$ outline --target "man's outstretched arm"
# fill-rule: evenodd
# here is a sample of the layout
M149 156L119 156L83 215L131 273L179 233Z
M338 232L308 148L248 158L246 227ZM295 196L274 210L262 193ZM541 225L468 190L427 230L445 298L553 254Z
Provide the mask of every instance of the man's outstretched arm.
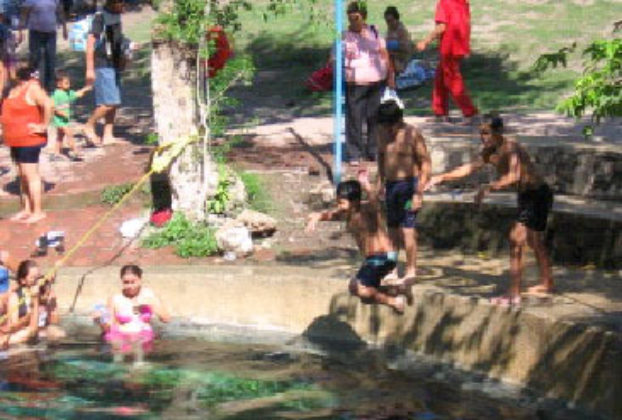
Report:
M432 176L426 187L428 189L433 186L438 184L463 178L470 175L475 172L476 172L484 166L484 162L480 160L468 163L446 173Z

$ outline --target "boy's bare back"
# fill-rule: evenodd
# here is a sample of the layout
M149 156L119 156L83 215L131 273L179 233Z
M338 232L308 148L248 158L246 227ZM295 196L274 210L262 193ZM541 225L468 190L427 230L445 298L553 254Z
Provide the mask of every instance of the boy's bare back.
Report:
M352 214L346 221L347 230L354 238L362 254L366 256L378 253L387 252L392 250L386 228L382 213L377 202L373 200L361 202L360 209Z

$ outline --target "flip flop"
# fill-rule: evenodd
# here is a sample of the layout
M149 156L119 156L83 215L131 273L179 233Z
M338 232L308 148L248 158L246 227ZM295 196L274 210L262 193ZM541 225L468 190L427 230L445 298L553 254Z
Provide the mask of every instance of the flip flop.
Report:
M507 307L512 306L520 306L521 302L521 297L519 296L513 296L515 297L508 296L502 295L504 296L499 296L493 297L490 299L490 303L494 305Z
M555 290L554 288L549 290L545 287L541 285L537 285L535 286L529 287L524 294L527 295L542 297L551 297L554 293L555 295Z
M26 224L34 224L39 222L47 218L47 214L43 213L39 215L31 215L27 218L19 220L19 223Z
M25 219L29 217L29 214L25 213L20 211L20 212L17 213L9 218L9 221L16 222Z

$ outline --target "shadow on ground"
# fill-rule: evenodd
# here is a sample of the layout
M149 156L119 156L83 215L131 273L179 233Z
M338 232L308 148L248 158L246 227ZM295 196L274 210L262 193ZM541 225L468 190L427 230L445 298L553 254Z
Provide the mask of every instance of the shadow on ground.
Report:
M325 65L330 53L330 45L308 44L308 27L302 27L288 36L277 36L264 31L250 42L245 51L252 56L257 70L253 85L249 87L238 86L232 90L232 95L243 103L242 108L235 112L234 123L241 124L245 121L258 120L262 123L283 123L299 117L326 116L332 111L332 92L312 93L305 88L304 82L313 72ZM463 62L463 72L468 88L481 111L516 109L552 108L558 99L572 84L568 77L553 77L543 80L530 71L520 71L518 63L510 59L510 53L502 47L497 51L475 52ZM431 83L421 88L401 92L409 114L430 114ZM438 59L436 51L432 50L414 56L435 64Z

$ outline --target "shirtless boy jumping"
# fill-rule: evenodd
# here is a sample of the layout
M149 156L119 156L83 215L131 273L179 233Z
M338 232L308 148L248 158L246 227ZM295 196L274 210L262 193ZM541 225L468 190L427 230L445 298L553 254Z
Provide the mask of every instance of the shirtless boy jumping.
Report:
M361 201L362 187L361 182L352 180L340 183L337 187L337 208L317 213L311 213L308 217L307 232L313 231L319 221L345 220L347 229L354 237L365 260L356 277L351 280L349 286L350 293L359 297L364 301L369 301L390 306L398 313L403 313L406 300L404 296L391 296L380 289L380 281L395 268L397 255L387 234L376 193L370 187L366 174L359 177L368 193L368 201ZM407 293L404 289L400 293Z
M512 186L516 187L518 194L518 210L517 219L509 232L510 248L510 273L512 282L508 294L491 299L493 303L505 305L520 304L520 287L523 265L523 245L528 244L534 251L540 272L540 284L528 289L528 293L541 294L553 293L554 285L551 270L551 263L544 242L544 232L546 228L548 213L552 206L553 196L551 189L537 172L526 150L516 142L503 137L503 120L495 116L490 123L481 124L480 133L483 146L480 158L474 162L466 164L446 173L432 177L429 186L465 177L489 164L495 167L499 176L498 180L480 188L475 200L478 206L486 194L493 190L499 190Z
M431 163L424 138L417 128L404 122L402 107L394 100L388 100L380 105L377 118L379 123L378 138L378 191L385 187L388 231L395 250L399 250L401 241L405 249L407 261L404 282L412 281L416 276L417 235L415 222L417 211L421 208L424 188L429 178Z

